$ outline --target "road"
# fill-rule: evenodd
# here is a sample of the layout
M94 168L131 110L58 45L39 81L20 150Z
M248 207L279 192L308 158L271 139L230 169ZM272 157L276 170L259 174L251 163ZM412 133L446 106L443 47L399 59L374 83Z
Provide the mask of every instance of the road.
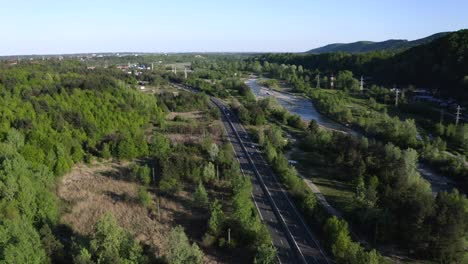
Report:
M262 154L257 148L247 132L233 112L220 100L212 97L212 101L220 110L222 114L221 118L228 138L232 145L243 174L251 177L252 185L253 186L252 197L262 221L267 227L271 235L273 243L278 253L278 259L280 263L331 263L325 253L288 196L277 179L271 168L266 162ZM198 91L182 85L174 84L174 87L192 92Z
M320 245L310 230L302 217L284 190L271 168L265 160L262 154L233 112L225 106L223 102L217 99L213 98L213 102L218 106L223 114L222 119L224 125L228 136L233 146L242 170L246 174L251 175L253 187L253 198L263 221L267 226L272 236L274 246L277 248L280 263L329 263L329 261Z

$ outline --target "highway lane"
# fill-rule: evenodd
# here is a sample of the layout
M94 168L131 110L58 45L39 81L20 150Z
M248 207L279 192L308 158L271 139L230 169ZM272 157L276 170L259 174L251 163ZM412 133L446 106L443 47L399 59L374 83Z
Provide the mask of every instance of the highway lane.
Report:
M299 261L305 263L327 263L329 262L323 250L295 207L277 179L274 173L264 159L262 154L257 148L244 128L237 117L219 100L213 99L218 105L224 113L223 118L227 118L230 124L224 124L232 127L228 132L231 138L239 136L241 143L236 145L235 150L241 157L241 168L254 176L256 171L258 177L252 177L253 180L260 182L260 186L264 185L264 192L267 192L267 196L272 204L273 212L275 211L286 234L291 248L293 248Z

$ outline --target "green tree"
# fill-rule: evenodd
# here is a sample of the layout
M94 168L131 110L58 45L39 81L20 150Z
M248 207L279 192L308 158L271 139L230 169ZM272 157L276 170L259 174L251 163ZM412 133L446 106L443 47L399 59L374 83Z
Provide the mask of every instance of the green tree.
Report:
M203 181L199 181L193 197L196 205L203 208L207 206L209 201L207 192L202 182Z
M277 263L277 252L275 248L271 245L266 244L262 244L257 250L254 261L255 264L270 264Z
M163 159L167 157L169 153L171 148L170 141L168 138L163 135L159 133L156 133L153 135L151 149L151 154L161 159Z
M353 77L353 73L350 71L347 70L339 72L336 78L336 87L339 89L343 89L343 90L347 89L352 90L359 90L359 81L357 80Z
M216 236L220 234L221 230L224 220L224 214L222 210L222 206L220 202L216 199L215 199L211 206L210 218L208 222L208 232L213 235Z
M0 225L0 262L8 264L25 263L39 264L47 262L47 258L46 253L43 249L39 235L30 223L24 220L15 220L17 221L5 220Z
M105 214L96 224L95 232L93 238L90 243L91 247L91 252L96 258L98 263L102 263L107 264L124 262L125 263L145 263L147 262L146 258L142 255L142 248L138 242L134 241L130 234L120 227L114 217L110 214Z
M205 166L203 170L203 178L205 182L210 182L216 179L216 171L213 163L209 162L205 165Z
M141 204L142 205L146 208L148 208L150 206L151 202L151 197L148 192L146 188L147 187L139 187L138 194L138 199Z
M74 256L74 258L73 259L75 264L92 264L95 262L92 260L92 256L86 248L81 248L78 254L79 255Z
M433 223L433 226L430 238L430 251L440 263L457 263L462 260L464 253L464 243L465 237L468 231L468 199L457 191L453 191L452 193L441 192L436 197L434 214L430 218Z
M125 136L118 144L117 154L119 159L129 159L136 158L138 155L138 151L132 139L127 136Z
M112 157L111 150L110 152L110 147L108 143L104 143L101 151L100 154L103 159L108 159Z
M218 156L219 152L219 149L217 144L213 142L214 143L209 144L208 148L207 150L211 161L214 162Z
M170 233L168 238L169 250L168 256L167 256L169 263L174 264L185 264L190 263L199 264L203 263L203 254L199 247L194 243L190 245L189 241L182 227L177 225Z

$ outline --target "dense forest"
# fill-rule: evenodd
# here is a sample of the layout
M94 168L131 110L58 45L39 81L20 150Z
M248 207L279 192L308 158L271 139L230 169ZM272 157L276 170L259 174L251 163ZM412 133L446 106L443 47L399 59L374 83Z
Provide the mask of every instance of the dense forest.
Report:
M351 43L335 43L326 45L322 47L316 48L306 52L315 54L336 52L359 53L369 52L376 51L392 51L396 52L411 48L419 45L428 43L447 34L448 32L440 32L427 37L410 41L401 39L391 39L383 41L378 42L370 41L359 41Z
M339 71L350 70L358 76L364 76L370 82L390 86L396 86L406 88L412 85L416 87L436 89L445 97L458 98L463 99L465 104L468 97L468 75L466 71L468 64L468 30L461 30L446 35L429 43L417 46L399 53L377 51L359 54L337 53L313 54L274 54L260 55L258 59L272 63L301 65L308 69L318 69L320 73L327 75L335 74Z
M50 257L59 260L63 258L62 245L54 235L57 231L59 214L59 203L54 194L55 182L76 163L108 155L121 158L132 158L147 154L149 150L143 135L144 128L150 124L159 125L162 121L162 111L157 105L156 99L145 96L130 88L135 81L115 70L105 70L87 71L84 65L74 62L31 64L21 64L14 67L0 65L1 119L1 133L0 224L0 259L5 263L46 263Z

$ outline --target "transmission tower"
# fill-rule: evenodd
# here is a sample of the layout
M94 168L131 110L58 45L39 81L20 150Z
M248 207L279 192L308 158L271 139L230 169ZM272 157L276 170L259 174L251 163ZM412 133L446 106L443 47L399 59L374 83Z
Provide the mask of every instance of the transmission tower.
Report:
M316 88L319 89L320 87L320 74L317 74L317 83Z
M458 125L460 119L461 109L460 105L458 105L457 108L456 117L455 124Z
M396 88L394 88L395 90L395 95L396 93L395 100L395 106L398 106L398 102L400 90Z
M363 91L363 83L364 85L363 80L363 76L361 76L360 83L360 91Z

